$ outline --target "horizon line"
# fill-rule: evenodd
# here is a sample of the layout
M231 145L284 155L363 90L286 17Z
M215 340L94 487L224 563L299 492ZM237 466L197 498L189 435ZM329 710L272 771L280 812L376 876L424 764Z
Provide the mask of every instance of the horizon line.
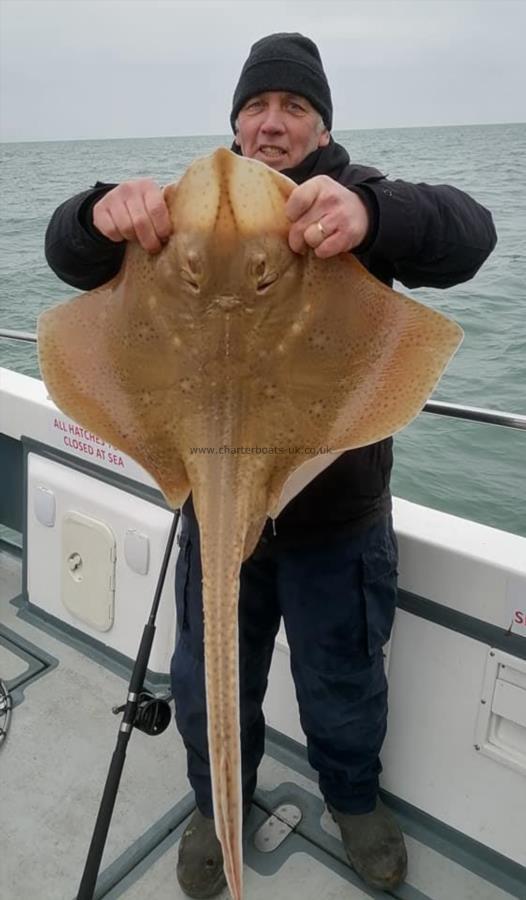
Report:
M51 143L80 142L90 142L128 140L159 140L185 138L230 138L234 136L227 132L204 132L196 134L159 135L137 136L117 136L86 138L18 138L0 139L0 144ZM525 121L501 122L450 123L444 124L385 126L369 127L337 128L332 130L331 134L346 132L405 130L432 128L488 127L510 125L526 125Z

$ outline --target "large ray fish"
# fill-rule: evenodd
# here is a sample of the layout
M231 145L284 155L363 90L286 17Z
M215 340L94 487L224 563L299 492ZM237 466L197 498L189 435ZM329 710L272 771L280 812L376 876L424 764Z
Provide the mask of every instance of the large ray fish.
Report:
M285 205L295 183L262 164L221 149L191 165L179 182L163 191L175 230L160 254L153 256L129 243L120 273L106 285L43 313L37 326L41 372L54 402L68 415L132 457L153 476L172 508L181 506L191 491L199 525L202 556L208 734L216 831L223 850L225 872L233 900L242 900L242 815L238 667L238 593L240 564L253 551L267 516L275 517L292 497L345 449L361 447L396 433L419 413L463 337L460 327L446 317L378 283L349 253L321 261L311 250L304 257L290 251Z

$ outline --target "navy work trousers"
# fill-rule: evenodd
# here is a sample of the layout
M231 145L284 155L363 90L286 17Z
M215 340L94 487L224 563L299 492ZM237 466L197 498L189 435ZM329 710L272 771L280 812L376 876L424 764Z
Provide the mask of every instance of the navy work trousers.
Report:
M240 693L243 794L249 801L256 786L257 769L264 751L264 720L262 708L276 633L283 615L302 727L306 735L309 762L318 773L320 789L327 802L344 813L365 813L374 809L381 769L379 754L387 728L387 688L382 647L390 635L396 606L397 544L389 515L357 536L335 539L326 544L308 548L284 549L272 537L261 539L252 556L243 564L240 576L239 625L240 649ZM198 528L193 514L183 516L176 576L178 636L171 666L172 688L175 700L177 725L186 746L189 778L200 810L205 817L213 815L207 737L203 647L202 578Z

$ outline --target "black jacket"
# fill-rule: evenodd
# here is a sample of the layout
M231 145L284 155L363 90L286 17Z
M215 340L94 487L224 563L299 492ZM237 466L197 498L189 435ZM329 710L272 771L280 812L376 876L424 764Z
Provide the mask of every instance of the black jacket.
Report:
M365 242L353 252L378 279L389 285L396 279L410 288L424 286L445 288L471 279L496 245L496 234L490 213L462 191L446 185L433 186L388 180L376 169L351 163L345 149L331 140L330 145L312 152L300 165L283 173L299 184L316 175L325 174L359 194L368 207L371 225ZM392 508L389 484L392 465L392 438L369 446L344 453L287 505L276 522L274 539L287 544L317 542L338 533L358 533ZM110 280L119 271L124 255L124 244L117 244L102 236L93 225L92 210L94 203L115 185L98 182L94 188L77 195L59 206L53 215L47 230L45 247L48 264L61 279L81 290L90 290ZM265 532L272 533L270 521Z

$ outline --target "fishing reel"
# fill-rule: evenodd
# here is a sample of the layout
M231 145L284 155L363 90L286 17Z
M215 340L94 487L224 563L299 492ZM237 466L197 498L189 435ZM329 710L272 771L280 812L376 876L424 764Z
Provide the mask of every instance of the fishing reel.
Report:
M137 700L137 706L133 725L144 733L150 735L157 735L163 733L169 725L172 715L169 703L172 698L171 694L165 697L157 697L148 691L145 690L139 693ZM112 712L117 715L125 710L126 704L112 708Z

